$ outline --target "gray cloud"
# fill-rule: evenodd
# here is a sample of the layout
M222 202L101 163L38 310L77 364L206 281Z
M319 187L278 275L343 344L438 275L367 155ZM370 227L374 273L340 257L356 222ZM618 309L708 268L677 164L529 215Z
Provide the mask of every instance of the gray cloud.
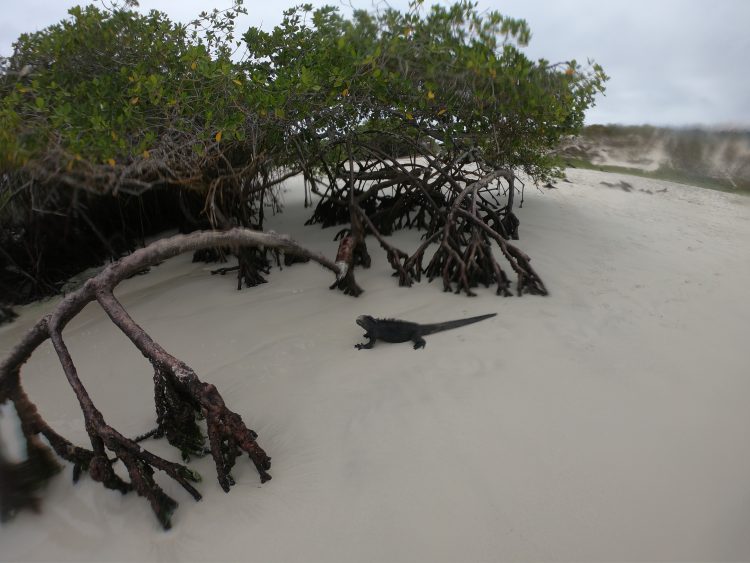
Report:
M611 77L605 96L599 98L587 118L588 123L611 123L673 125L700 125L731 124L750 126L750 79L747 72L750 37L746 30L750 22L750 1L744 0L480 0L480 9L499 9L502 13L527 20L532 30L532 40L526 51L533 58L543 57L554 62L574 58L581 63L593 57ZM4 7L4 17L0 25L0 54L10 54L12 41L22 32L38 30L65 17L68 8L79 3L66 0L32 0ZM285 8L298 4L302 0L279 0L275 2L247 1L249 14L237 23L241 31L254 24L269 28L278 23ZM141 0L141 10L164 10L175 20L187 22L209 6L203 1ZM347 11L346 5L336 0L312 0L315 5L334 4ZM356 8L373 8L373 3L361 0L351 0ZM408 3L404 0L392 0L389 4L403 9ZM220 8L229 4L229 0L213 4Z

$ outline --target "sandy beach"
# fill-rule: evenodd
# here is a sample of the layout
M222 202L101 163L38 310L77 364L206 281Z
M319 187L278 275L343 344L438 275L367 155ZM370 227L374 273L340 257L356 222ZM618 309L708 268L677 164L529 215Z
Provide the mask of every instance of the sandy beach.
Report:
M273 271L266 285L238 292L234 276L210 276L213 265L191 263L190 255L182 255L119 285L116 294L132 315L164 348L193 367L259 435L258 442L273 459L272 480L262 485L246 457L233 470L237 484L228 495L220 489L210 457L190 462L203 476L199 503L163 474L157 480L179 504L170 532L163 532L144 499L109 491L86 476L73 486L69 464L45 489L42 515L24 512L0 529L0 561L189 561L338 562L750 560L750 356L748 338L750 323L750 198L671 183L593 171L571 170L555 190L526 188L518 245L531 257L551 295L499 298L491 288L472 298L443 293L439 281L400 289L376 240L368 240L374 267L356 272L365 293L356 299L328 289L332 276L313 262ZM131 437L151 429L155 424L151 366L95 305L89 305L64 331L83 383L110 424ZM75 443L89 445L80 411L49 342L34 355L21 374L27 392L53 427ZM377 344L373 350L355 350L363 332L353 321L362 314L430 323L489 313L499 314L481 323L426 337L427 348L415 352L409 344ZM300 179L286 183L286 212L271 219L269 226L332 258L336 254L335 229L305 228ZM57 301L52 300L20 308L18 321L0 328L0 357ZM19 443L13 415L6 405L1 412L3 442L18 457ZM142 445L177 462L180 454L160 440ZM414 250L419 234L399 231L393 238L404 250Z

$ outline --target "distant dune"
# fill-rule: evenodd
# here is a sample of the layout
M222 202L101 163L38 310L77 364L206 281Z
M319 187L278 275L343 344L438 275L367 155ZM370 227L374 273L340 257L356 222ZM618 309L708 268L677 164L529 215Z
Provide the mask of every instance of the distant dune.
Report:
M750 191L750 130L721 131L701 129L671 129L646 126L593 125L585 128L580 136L566 140L560 149L559 154L568 166L602 169L608 171L631 172L646 176L728 190Z

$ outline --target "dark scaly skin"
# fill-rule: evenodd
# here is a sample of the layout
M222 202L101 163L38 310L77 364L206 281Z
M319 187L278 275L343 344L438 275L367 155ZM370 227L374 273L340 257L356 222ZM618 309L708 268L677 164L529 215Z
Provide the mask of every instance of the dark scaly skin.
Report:
M496 316L496 313L452 321L424 325L411 322L392 319L377 319L367 315L357 317L356 323L366 331L364 337L368 339L367 343L354 345L359 350L372 348L376 340L392 343L400 343L410 341L414 342L414 349L424 348L426 344L423 336L467 325Z

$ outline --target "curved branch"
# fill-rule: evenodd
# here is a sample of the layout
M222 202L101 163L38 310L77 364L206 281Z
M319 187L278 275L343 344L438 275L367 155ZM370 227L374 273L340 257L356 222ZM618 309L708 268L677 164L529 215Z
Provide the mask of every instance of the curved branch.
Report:
M235 228L225 231L198 231L185 235L178 235L157 241L111 264L77 290L69 294L60 302L49 316L55 318L55 324L61 329L90 302L94 300L96 291L105 288L112 289L120 282L151 265L186 252L212 247L230 246L247 247L262 246L311 259L332 272L338 277L343 273L334 262L301 246L288 236L271 232L261 232L243 228ZM6 380L10 378L12 373L27 361L35 349L48 338L47 325L47 317L35 324L21 341L11 351L9 355L0 365L0 403L5 400L4 392Z
M0 402L12 401L20 418L22 431L30 447L29 470L48 478L53 473L46 457L37 452L49 450L39 442L37 434L45 436L58 455L74 464L74 482L84 470L106 487L124 493L134 490L149 501L164 529L171 527L171 514L178 505L153 480L154 468L164 471L199 501L202 495L189 483L199 480L199 475L185 466L165 460L149 452L108 425L81 382L72 358L62 338L63 327L95 298L110 318L153 365L158 427L154 435L166 435L171 444L181 449L183 453L203 454L203 437L194 420L205 417L211 453L215 461L219 483L227 493L235 481L229 472L243 450L253 462L263 482L269 480L270 459L256 442L257 434L245 426L240 416L229 409L215 387L201 381L190 367L165 351L134 321L111 292L118 283L151 265L184 252L213 247L263 247L313 260L341 277L343 273L340 266L323 256L306 249L287 236L237 228L226 231L204 231L160 240L110 265L60 302L50 313L37 322L0 365ZM21 387L20 369L38 346L50 338L67 379L79 401L92 446L91 450L78 447L59 435L45 422ZM28 487L24 498L6 497L9 493L0 487L0 504L35 507L32 487ZM124 463L130 477L129 484L115 473L112 464L118 459ZM108 457L107 450L115 454L114 460Z

